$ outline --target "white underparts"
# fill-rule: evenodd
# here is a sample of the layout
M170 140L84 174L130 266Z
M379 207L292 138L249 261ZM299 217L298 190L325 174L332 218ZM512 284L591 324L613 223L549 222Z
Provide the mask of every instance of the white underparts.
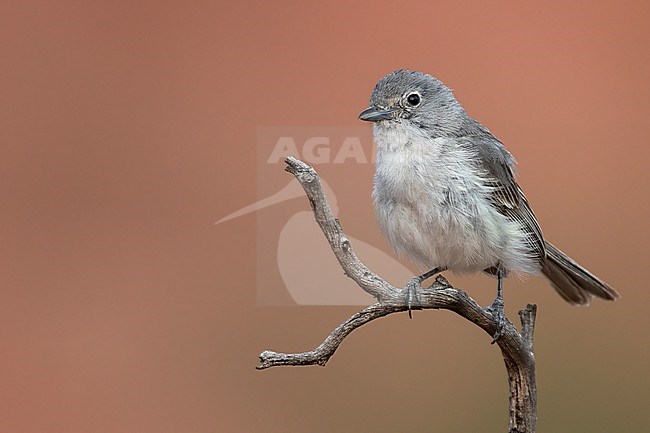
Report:
M407 122L382 122L374 126L375 143L378 147L373 196L378 223L394 250L399 254L407 257L425 270L437 267L445 267L457 273L473 273L499 265L509 273L539 273L539 263L531 256L525 233L518 223L501 214L490 202L490 187L485 184L485 176L476 163L477 155L454 139L428 137L425 131Z

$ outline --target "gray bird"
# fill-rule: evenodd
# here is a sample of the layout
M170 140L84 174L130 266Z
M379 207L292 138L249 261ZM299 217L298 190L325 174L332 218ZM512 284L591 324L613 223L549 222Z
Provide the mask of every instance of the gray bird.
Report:
M485 127L466 113L449 88L433 76L416 71L398 70L387 75L379 81L371 95L370 107L360 114L359 119L373 123L374 139L377 149L373 196L378 223L393 249L429 272L413 279L408 286L409 316L415 291L426 278L446 270L464 274L482 271L498 278L497 297L489 309L499 324L495 339L499 337L504 322L502 288L502 279L512 274L544 274L562 298L573 305L588 305L594 296L609 300L619 298L618 293L544 239L540 228L525 196L514 177L515 160L501 142Z

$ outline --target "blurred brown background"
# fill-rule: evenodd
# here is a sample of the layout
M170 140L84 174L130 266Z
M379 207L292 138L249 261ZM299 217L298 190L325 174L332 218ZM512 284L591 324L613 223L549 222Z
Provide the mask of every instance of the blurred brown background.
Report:
M540 432L619 432L644 430L649 424L648 264L650 65L650 9L647 2L375 2L366 4L285 2L4 2L0 8L1 55L0 262L0 432L328 432L361 431L470 432L505 431L507 420L507 383L501 356L486 334L448 312L419 312L412 322L397 314L353 333L326 368L280 368L256 372L257 354L265 348L297 352L314 346L356 307L265 307L255 306L255 214L215 227L215 220L255 200L256 127L263 125L355 125L377 79L392 70L404 67L431 72L449 85L468 111L491 129L518 158L521 182L548 237L619 290L623 298L615 303L596 302L586 310L567 306L540 278L505 286L509 317L529 301L540 304L536 337ZM368 192L355 209L340 202L342 223L354 236L379 238L374 220L364 225L345 225L360 208L370 215L370 178L365 175L348 181L366 183ZM461 284L483 304L493 297L493 281L478 276ZM292 204L308 210L306 199Z

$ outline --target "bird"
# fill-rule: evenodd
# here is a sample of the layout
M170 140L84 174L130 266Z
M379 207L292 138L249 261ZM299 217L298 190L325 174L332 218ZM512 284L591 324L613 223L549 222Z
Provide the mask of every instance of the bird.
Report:
M620 297L616 291L546 240L528 201L515 177L515 159L500 140L467 113L447 86L432 75L402 68L381 78L372 91L369 107L359 114L359 119L373 124L373 138L377 148L372 196L378 225L394 251L428 271L407 283L408 308L410 317L414 297L423 280L447 270L459 275L482 272L497 278L497 296L487 309L498 324L493 343L500 337L505 322L502 280L512 275L543 274L561 297L572 305L589 305L593 297L612 301Z

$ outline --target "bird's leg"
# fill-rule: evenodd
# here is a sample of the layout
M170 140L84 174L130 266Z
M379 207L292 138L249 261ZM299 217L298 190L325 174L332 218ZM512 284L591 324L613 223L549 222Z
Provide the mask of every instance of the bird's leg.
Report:
M414 300L417 295L417 290L421 287L421 283L427 279L447 269L443 267L436 267L425 273L419 276L415 277L409 281L406 286L407 294L407 299L408 313L410 320L412 317L412 308Z
M504 304L502 288L502 278L501 271L497 269L497 277L498 281L497 292L497 297L493 302L490 307L486 307L495 320L497 327L495 334L493 336L493 340L490 344L494 344L500 337L503 329L505 325L505 319Z

